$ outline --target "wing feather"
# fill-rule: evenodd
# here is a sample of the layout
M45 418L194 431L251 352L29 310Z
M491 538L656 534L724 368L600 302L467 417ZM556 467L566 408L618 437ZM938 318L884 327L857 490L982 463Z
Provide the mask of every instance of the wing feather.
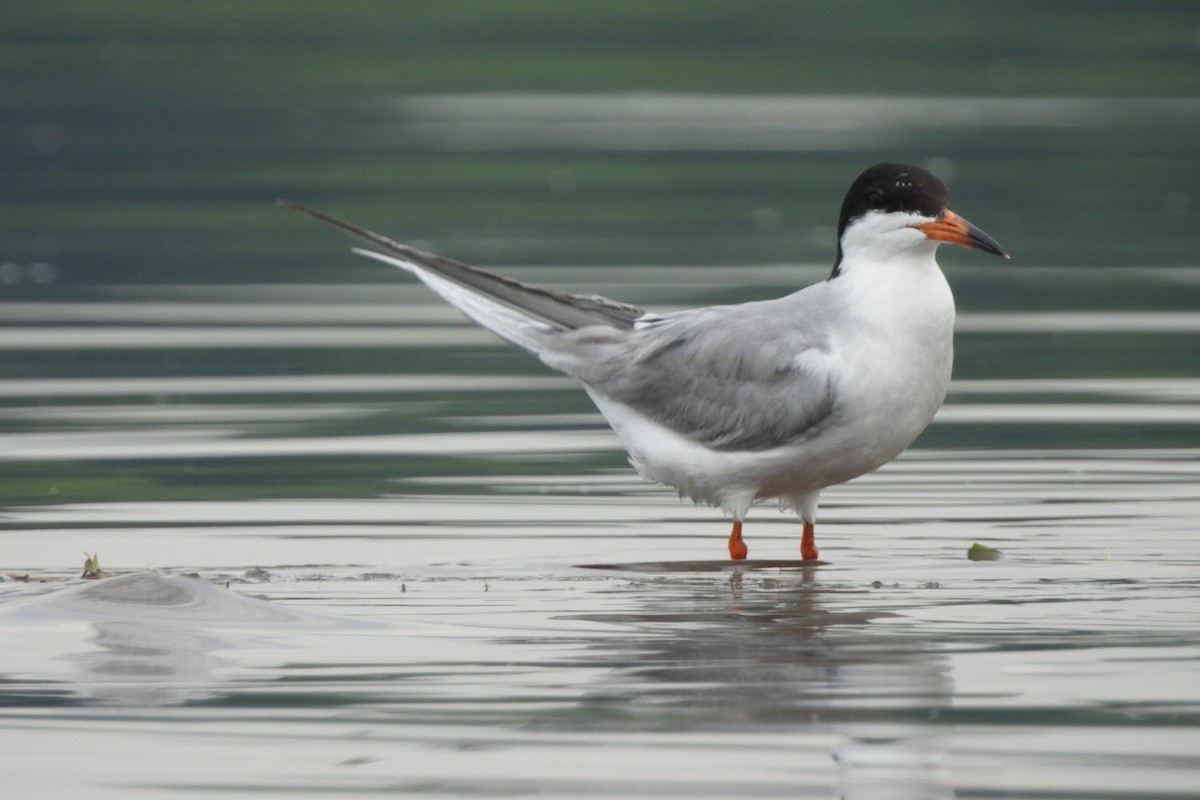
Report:
M281 206L307 215L369 245L370 250L359 250L361 254L377 258L414 273L455 306L461 305L456 299L469 294L475 296L473 319L502 335L506 334L490 325L484 308L489 304L504 306L532 320L559 330L570 330L593 325L603 325L630 330L644 313L640 308L592 295L574 295L520 282L400 243L369 230L300 204L279 200ZM435 282L443 287L448 283L460 288L459 292L447 292L435 287ZM428 275L441 280L425 280Z
M834 414L836 397L833 376L823 367L830 345L817 326L792 318L784 300L681 312L631 331L582 331L560 338L557 356L544 359L579 378L602 395L630 407L670 429L715 450L764 450L808 437Z
M547 364L580 379L593 390L682 435L715 450L767 450L811 435L835 414L835 384L824 364L831 345L823 333L823 283L777 300L656 315L602 297L567 294L510 279L405 245L305 206L281 201L282 206L304 213L370 245L359 252L408 270L478 323L539 356Z

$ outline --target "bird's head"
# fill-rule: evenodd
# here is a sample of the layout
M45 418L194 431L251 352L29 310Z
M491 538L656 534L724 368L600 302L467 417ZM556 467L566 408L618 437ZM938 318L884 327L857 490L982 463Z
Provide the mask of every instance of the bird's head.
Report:
M884 260L915 250L931 252L940 242L947 242L1009 258L1008 254L987 234L949 209L949 190L943 182L927 170L905 164L883 163L867 169L853 183L847 193L841 209L838 232L839 250L834 276L838 274L843 259L851 255Z

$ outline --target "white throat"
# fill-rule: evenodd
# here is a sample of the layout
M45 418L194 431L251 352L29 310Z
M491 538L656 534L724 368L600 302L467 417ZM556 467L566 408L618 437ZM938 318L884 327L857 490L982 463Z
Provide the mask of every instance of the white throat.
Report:
M949 286L935 258L938 243L911 226L929 221L927 217L915 214L871 212L847 227L842 239L843 253L837 276L830 281L831 288L845 298L847 313L842 318L861 335L919 342L918 348L925 351L949 350L955 315L954 300Z
M938 243L912 226L932 221L932 219L915 213L890 213L870 212L847 226L840 241L842 257L838 269L839 275L881 269L902 273L911 270L938 269L934 257Z

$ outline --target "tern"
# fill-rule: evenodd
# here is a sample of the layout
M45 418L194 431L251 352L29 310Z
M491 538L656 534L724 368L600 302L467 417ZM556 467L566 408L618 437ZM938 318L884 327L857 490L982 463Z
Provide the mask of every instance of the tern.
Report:
M840 210L837 256L829 278L777 299L657 314L599 296L571 294L527 284L411 247L295 202L279 204L322 221L368 245L354 252L407 270L468 317L553 368L578 379L615 432L641 478L674 487L682 497L720 508L733 521L727 550L734 561L748 556L741 528L751 505L771 498L795 510L802 522L801 557L816 560L815 525L820 491L880 468L903 452L929 424L945 398L951 375L955 305L950 288L934 257L938 244L947 242L1008 258L1008 254L987 234L948 208L949 190L936 176L918 167L885 162L868 168L852 182Z

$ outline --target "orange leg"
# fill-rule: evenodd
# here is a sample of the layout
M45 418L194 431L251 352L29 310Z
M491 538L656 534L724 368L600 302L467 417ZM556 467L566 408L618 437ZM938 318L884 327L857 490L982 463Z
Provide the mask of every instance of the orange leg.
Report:
M731 560L745 560L748 554L748 547L744 542L741 535L742 521L735 521L728 541L728 547Z
M813 523L805 522L803 526L801 545L801 554L803 560L814 560L818 559L818 550L815 543L815 527ZM731 541L731 550L732 548L732 539Z

